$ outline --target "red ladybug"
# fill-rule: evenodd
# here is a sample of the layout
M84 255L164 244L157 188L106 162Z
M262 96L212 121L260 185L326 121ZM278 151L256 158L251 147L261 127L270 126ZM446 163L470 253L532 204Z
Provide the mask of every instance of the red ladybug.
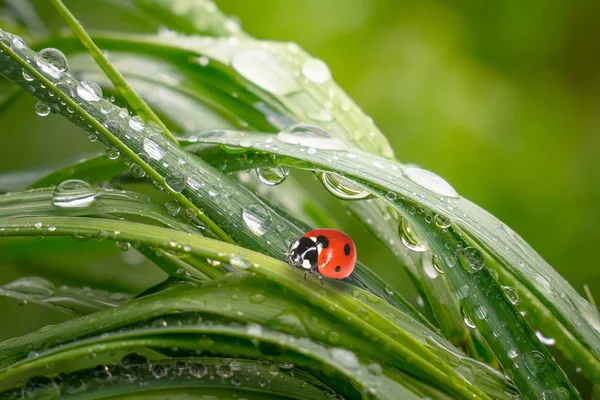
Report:
M342 279L348 277L352 272L355 266L357 255L355 244L349 236L340 231L332 229L315 229L306 233L300 238L292 243L287 253L288 262L292 265L294 269L301 268L305 271L304 276L305 280L307 273L311 274L318 273L322 283L321 275L330 278Z

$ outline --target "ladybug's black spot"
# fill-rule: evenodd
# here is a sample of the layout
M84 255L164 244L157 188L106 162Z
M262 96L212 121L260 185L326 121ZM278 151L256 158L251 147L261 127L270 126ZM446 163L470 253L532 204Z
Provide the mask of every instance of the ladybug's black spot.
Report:
M344 252L346 256L349 256L350 254L351 249L349 244L346 244L344 247Z
M321 245L321 248L327 248L329 245L329 240L326 236L322 235L318 235L316 239L316 243Z
M335 271L336 272L340 272L341 268L340 266L336 266Z

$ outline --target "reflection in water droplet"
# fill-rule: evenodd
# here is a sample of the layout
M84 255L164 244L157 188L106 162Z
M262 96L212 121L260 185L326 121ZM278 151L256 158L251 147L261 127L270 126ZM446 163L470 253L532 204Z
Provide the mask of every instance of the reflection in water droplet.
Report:
M83 81L78 84L76 89L77 96L86 101L93 102L101 101L102 97L102 90L99 85L92 81Z
M325 83L331 79L331 73L326 63L319 59L314 58L304 61L301 69L303 76L311 82L321 84Z
M82 207L88 206L94 202L98 192L87 182L79 180L67 180L58 185L53 192L53 197L52 201L55 206L63 208Z
M536 335L538 339L539 339L541 343L547 346L551 346L555 345L555 339L553 338L545 337L540 331L536 331Z
M22 75L25 80L29 82L31 82L35 80L35 78L28 73L25 69L22 69Z
M138 131L143 131L145 124L144 120L139 116L135 115L137 116L132 117L128 122L128 124L133 130Z
M363 200L372 197L370 193L351 181L334 173L327 173L323 172L318 175L321 182L328 191L335 196L344 200Z
M120 153L116 148L112 147L108 147L106 151L107 157L111 160L115 160L119 158L120 154Z
M273 186L277 185L281 183L286 179L289 174L289 168L283 167L265 167L263 168L256 168L256 173L260 181L265 184L269 186Z
M475 329L476 327L476 326L466 313L465 313L463 308L461 308L461 312L463 319L464 322L466 326L472 329Z
M482 253L477 249L472 247L468 247L463 250L462 254L469 267L469 271L476 272L482 269L484 265L484 258Z
M160 160L164 158L167 153L168 144L165 138L160 134L153 134L150 136L144 138L143 143L143 147L145 151L149 157L155 160Z
M172 199L173 200L170 200L165 203L165 207L170 215L175 216L180 212L180 206L178 202L176 200Z
M434 223L439 227L443 229L447 229L451 224L451 220L447 217L440 214L436 214L434 218Z
M518 353L516 349L514 348L510 348L509 350L508 348L507 355L512 359L518 357Z
M165 181L166 185L174 192L178 193L182 192L185 188L186 184L186 179L184 175L180 173L173 173L166 176Z
M60 79L68 69L68 63L67 59L63 53L59 50L54 48L47 48L40 51L35 57L36 64L39 66L42 71L50 76L55 79Z
M519 300L519 296L517 290L509 286L503 286L502 288L505 295L512 305L517 305Z
M49 105L47 103L40 101L36 104L35 109L35 111L37 115L41 116L45 116L49 115L51 110Z
M533 350L527 353L523 356L525 364L528 370L533 374L538 374L542 372L547 368L548 364L545 356L541 352Z
M406 248L412 251L417 252L426 252L429 248L426 242L423 241L414 231L412 227L405 218L401 218L399 224L398 231L401 241Z
M247 226L255 233L260 236L264 235L270 228L272 224L272 220L271 216L269 212L266 208L259 204L252 204L243 208L243 219Z
M442 178L432 172L416 167L409 167L402 170L407 178L416 183L425 189L442 196L456 198L460 196L451 185Z

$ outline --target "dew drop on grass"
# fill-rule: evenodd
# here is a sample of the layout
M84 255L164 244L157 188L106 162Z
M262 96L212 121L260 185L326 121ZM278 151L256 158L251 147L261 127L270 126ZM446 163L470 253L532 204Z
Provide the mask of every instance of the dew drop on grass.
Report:
M39 297L48 297L53 295L55 290L55 286L49 281L45 279L37 277L30 277L26 278L22 278L4 285L3 288L11 291L16 292L23 294L31 295Z
M477 249L472 247L468 247L463 250L462 254L464 258L467 263L470 272L475 272L479 271L483 268L484 264L484 258L482 253Z
M179 193L183 191L185 189L186 185L186 179L184 175L180 173L174 173L167 175L165 178L165 182L168 187L174 192Z
M165 203L165 207L167 211L170 215L175 216L180 212L180 206L178 202L176 200L172 199L173 200L170 200Z
M153 134L150 136L144 138L143 143L143 147L145 151L149 157L155 160L160 160L164 158L167 153L168 144L165 138L160 134Z
M481 320L485 320L487 318L488 312L486 307L482 305L478 305L474 307L473 312L476 317Z
M519 296L517 290L509 286L503 286L502 288L505 295L512 305L517 305L519 300Z
M130 128L136 131L143 131L145 124L144 120L141 117L136 115L130 119L129 118L128 124Z
M218 183L215 183L210 186L208 191L209 195L215 197L222 193L222 188L221 184L217 182Z
M108 147L106 151L107 157L111 160L116 160L120 157L120 153L116 148L112 147Z
M22 38L18 36L13 34L12 37L12 46L16 49L23 49L25 46L25 44Z
M355 369L359 367L359 362L357 356L351 351L341 348L334 348L330 350L330 352L333 358L345 368L350 369Z
M139 165L134 163L132 163L130 168L131 168L132 175L137 178L143 178L146 174L145 170Z
M334 173L327 173L323 172L318 175L319 178L324 187L332 194L337 197L344 200L363 200L372 197L370 193L351 181Z
M97 192L89 183L79 180L67 180L57 186L54 191L52 200L54 205L62 208L85 207L90 205L96 200Z
M447 217L440 214L436 214L434 218L434 223L439 227L443 229L447 229L451 224L451 220Z
M266 299L266 298L263 294L259 293L254 293L249 296L249 299L250 303L255 304L259 304L263 303Z
M118 123L114 120L108 120L104 122L103 125L111 134L116 135L120 132L120 128Z
M31 82L35 80L35 78L29 74L26 70L27 69L23 69L22 72L23 80L24 78L27 82Z
M148 359L144 356L137 353L132 353L125 355L121 360L121 364L124 368L129 369L139 366L145 367L149 364Z
M316 126L308 124L295 124L287 127L277 134L277 138L281 141L290 144L295 144L314 149L315 150L310 153L315 154L317 149L328 150L347 150L348 148L346 144L340 140L332 136L328 131Z
M53 48L47 48L40 51L35 57L36 64L39 66L42 71L50 76L55 79L60 79L68 69L68 62L66 57L60 50Z
M312 83L322 84L328 82L331 78L331 73L326 63L319 59L315 58L312 58L305 61L301 67L302 75Z
M242 217L248 228L256 234L261 236L268 232L272 224L272 218L269 211L266 208L259 204L253 204L246 206L243 210Z
M513 359L517 357L518 355L518 353L516 349L514 348L510 348L509 350L508 348L507 354L509 357L509 358Z
M77 96L86 101L91 102L99 102L102 98L102 90L98 84L92 81L82 81L77 85L76 90Z
M404 169L404 173L407 178L429 191L442 196L454 198L460 197L451 185L442 178L430 171L415 167L409 167Z
M464 322L466 326L472 329L476 329L476 325L474 323L464 311L463 307L462 309L461 307L461 312L463 319Z
M194 377L197 378L201 378L207 375L208 374L208 370L206 366L203 363L199 362L195 362L191 364L190 363L188 370L189 374Z
M256 168L256 173L260 181L265 184L269 186L273 186L277 185L281 183L288 177L289 173L289 168L281 167L266 167L264 168Z
M399 223L398 231L402 244L409 250L416 252L426 252L429 248L426 242L425 242L415 233L413 228L408 222L405 218L402 218Z
M42 101L39 101L36 105L35 107L35 111L37 115L42 116L46 116L50 114L51 110L50 106L46 103Z
M527 368L532 374L538 374L542 372L547 368L548 364L545 356L541 352L533 350L527 353L523 356L524 361Z
M116 241L116 245L119 250L123 251L127 251L131 248L131 244L129 242L125 241Z

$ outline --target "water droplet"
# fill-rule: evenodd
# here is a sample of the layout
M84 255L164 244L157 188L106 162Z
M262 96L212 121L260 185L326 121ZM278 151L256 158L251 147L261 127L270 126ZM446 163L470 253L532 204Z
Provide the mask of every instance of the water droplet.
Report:
M31 82L35 80L35 78L28 73L27 70L23 69L22 70L22 75L25 80L29 82Z
M269 186L273 186L277 185L281 183L286 179L289 174L289 168L281 167L266 167L264 168L256 168L256 173L260 181L265 184Z
M503 286L502 288L505 295L512 305L517 305L519 300L519 296L517 290L509 286Z
M128 122L128 124L130 128L136 131L143 131L145 124L144 120L139 116L135 115L137 116L132 117Z
M266 298L263 294L257 293L256 293L249 296L250 303L255 304L259 304L263 303L266 299Z
M207 375L208 371L207 367L202 363L198 362L195 362L190 365L188 370L190 375L191 375L196 378L201 378Z
M469 271L476 272L482 269L484 265L484 258L482 253L477 249L472 247L468 247L463 250L462 254L469 267Z
M251 49L235 55L231 62L234 69L241 75L249 81L268 92L278 95L286 95L301 90L293 74L273 56L265 51L257 49Z
M180 206L178 202L176 200L172 199L173 200L170 200L165 203L165 207L170 215L175 216L180 212Z
M185 189L186 185L186 179L184 175L180 173L173 173L166 176L165 181L166 185L174 192L179 193L183 191Z
M22 278L6 284L5 283L4 288L18 293L30 295L38 297L49 297L53 295L55 290L55 286L49 281L45 279L37 277L28 277L26 278Z
M131 171L133 176L137 178L143 178L146 174L145 170L140 165L133 163L131 165Z
M129 242L123 241L116 241L116 245L118 249L123 251L127 251L131 248L131 244Z
M168 376L168 369L166 366L159 364L155 365L153 365L151 369L152 375L157 379L161 379L167 376Z
M108 120L104 122L103 125L111 134L115 135L115 136L119 134L120 130L119 124L114 120Z
M325 188L333 195L344 200L363 200L372 197L370 193L353 182L334 173L320 173L318 176Z
M78 84L76 88L76 92L79 97L84 100L90 102L96 102L102 100L102 90L98 84L92 81L83 81Z
M50 114L51 110L50 106L47 103L40 101L36 104L35 109L35 111L37 115L42 116L46 116Z
M326 63L319 59L313 58L304 62L301 69L304 77L310 81L314 83L322 84L328 82L331 78L331 73Z
M540 331L536 331L536 335L538 339L539 339L541 343L547 346L551 346L555 345L555 339L553 338L549 338L544 336Z
M25 46L25 44L22 38L18 36L13 34L12 37L12 46L16 49L23 49Z
M467 285L463 285L457 289L457 295L459 299L463 299L467 297L469 292L469 286Z
M207 56L201 56L196 59L196 60L199 65L203 67L209 66L210 60Z
M260 236L264 235L270 228L272 224L272 219L270 213L266 208L259 204L252 204L245 207L242 214L244 221L249 228L255 233Z
M287 127L277 134L277 138L281 141L290 144L295 144L310 148L314 148L316 154L316 149L329 150L347 150L348 146L343 142L340 139L332 137L328 131L316 126L308 124L295 124Z
M217 196L222 192L222 187L220 183L218 182L211 185L208 192L210 196L216 197Z
M368 365L367 369L370 374L379 376L380 375L382 374L382 369L381 365L377 364L378 363L374 363L369 365Z
M121 364L124 368L128 369L133 368L137 366L144 366L148 365L148 359L142 355L135 353L131 353L126 355L121 359Z
M417 252L424 252L429 249L428 245L415 233L413 228L404 217L400 221L398 231L401 241L406 248L412 251Z
M464 322L466 326L472 329L476 329L476 325L474 323L464 311L463 307L462 309L461 307L461 312L463 319Z
M87 182L79 180L67 180L58 185L53 192L53 197L52 201L55 206L63 208L84 207L88 206L94 202L98 192Z
M217 366L216 371L217 375L221 377L222 378L229 378L233 376L234 372L229 364L221 364Z
M523 358L526 366L529 371L533 374L538 374L542 372L547 368L548 364L545 356L540 352L534 350L524 354Z
M42 71L50 76L55 79L60 79L68 69L68 63L67 59L63 53L59 50L54 48L47 48L40 51L35 57L36 64L39 66Z
M508 348L507 354L509 357L509 358L513 359L517 357L518 355L518 353L516 349L514 348L510 348L509 350Z
M145 151L149 157L155 160L160 160L164 158L167 153L168 144L166 139L160 134L153 134L149 137L145 137L143 141L143 147Z
M440 214L436 214L434 218L434 223L439 227L443 229L447 229L451 224L451 220L447 217Z
M356 355L351 351L341 348L334 348L330 350L330 352L333 358L345 368L350 369L356 369L359 365L359 361Z
M120 153L116 148L112 147L108 147L106 151L107 157L111 160L115 160L119 158L120 157Z
M420 168L412 167L404 168L404 173L407 178L416 183L425 189L437 194L447 197L457 198L459 195L451 185L442 178L432 172Z

